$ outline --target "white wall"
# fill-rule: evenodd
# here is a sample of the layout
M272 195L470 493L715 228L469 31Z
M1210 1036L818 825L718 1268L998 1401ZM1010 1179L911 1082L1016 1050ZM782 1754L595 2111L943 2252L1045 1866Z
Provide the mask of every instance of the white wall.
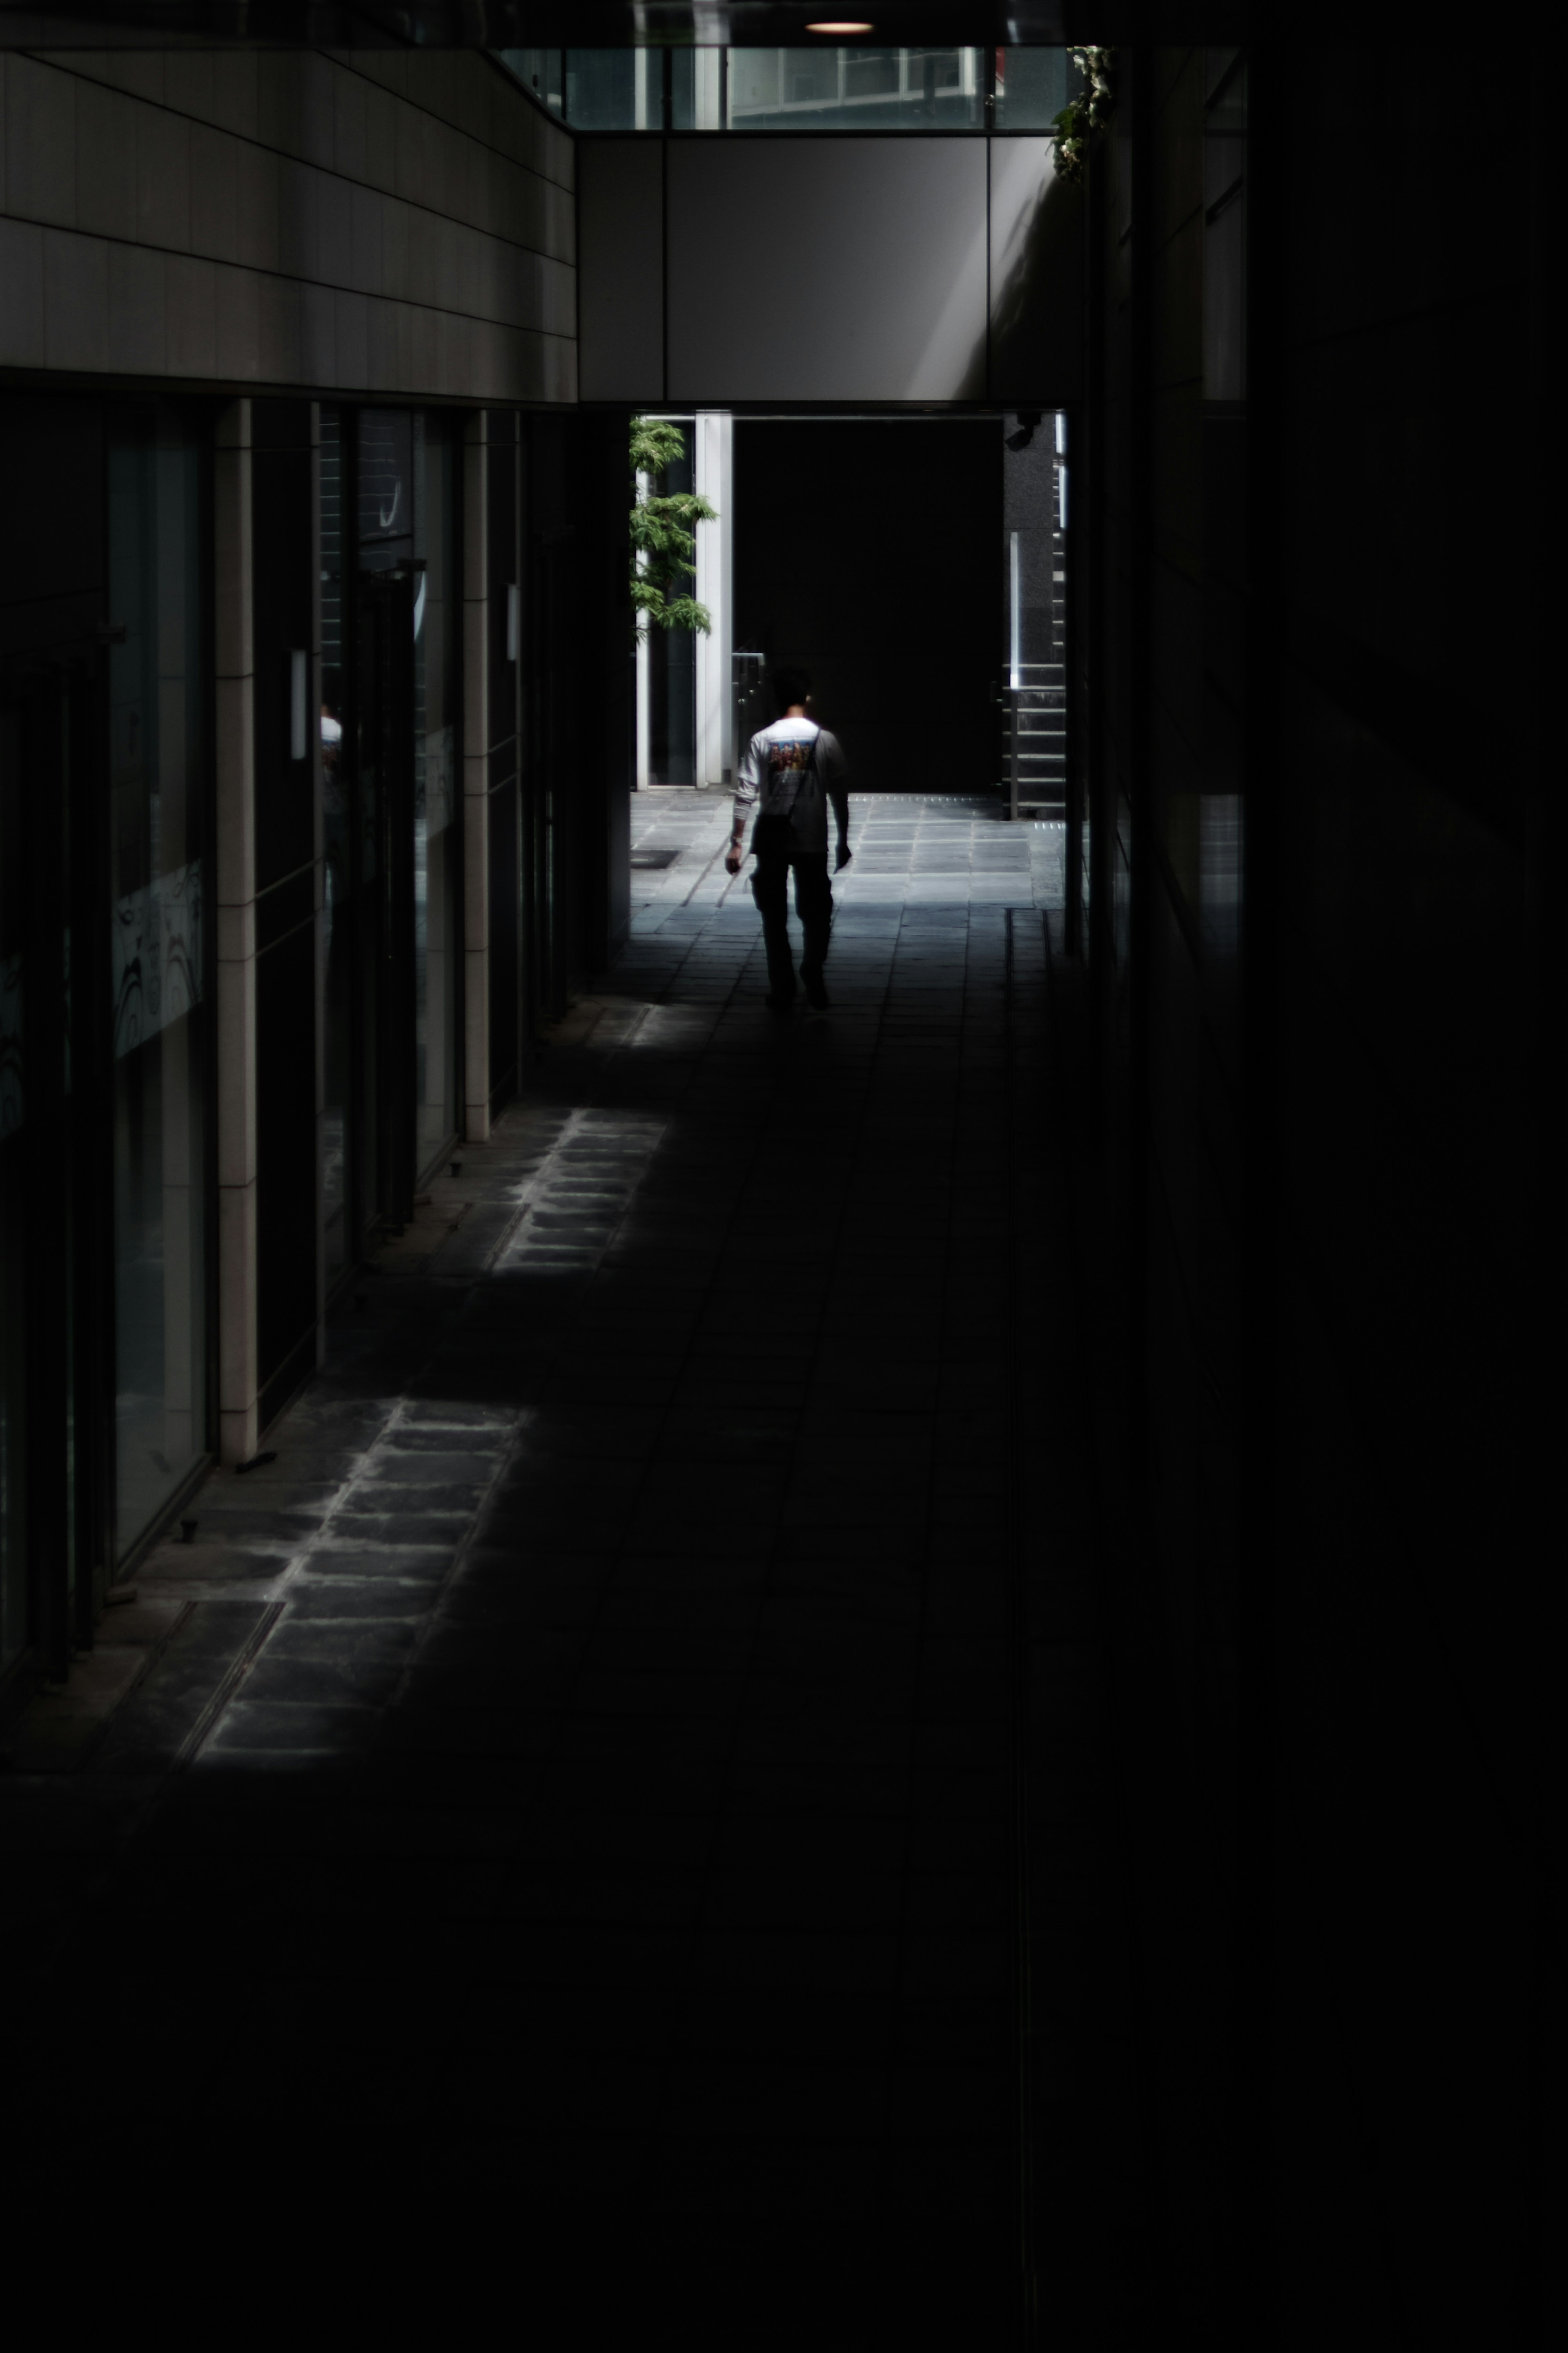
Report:
M685 409L769 403L985 404L1058 406L1081 392L1082 195L1056 178L1049 139L926 133L892 137L842 135L584 137L578 143L583 399Z
M698 411L695 419L694 488L718 510L717 521L700 522L697 531L695 596L711 613L711 631L696 638L696 724L695 775L699 784L721 785L733 780L731 679L733 631L732 419L727 412Z

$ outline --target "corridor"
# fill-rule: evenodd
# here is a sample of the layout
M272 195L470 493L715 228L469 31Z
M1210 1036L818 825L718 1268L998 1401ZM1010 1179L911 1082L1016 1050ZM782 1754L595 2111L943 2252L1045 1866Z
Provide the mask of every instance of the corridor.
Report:
M106 1949L142 2062L116 2079L112 2133L174 2180L288 2155L290 2185L328 2173L342 2200L390 2176L413 2209L449 2198L536 2283L574 2250L709 2344L1011 2344L1026 2271L1060 2343L1118 2343L1138 2304L1139 2137L1124 1894L1098 1635L1084 1426L1050 1087L1046 930L1061 901L1061 832L947 800L856 800L823 1015L768 1016L755 910L721 868L728 799L670 790L634 801L634 938L614 971L552 1033L487 1147L466 1146L333 1323L329 1357L244 1475L217 1469L101 1637L142 1677L98 1726L38 1715L0 1789L0 1817L32 1905L21 1936L41 1995L88 2019ZM107 2020L67 2063L102 2082ZM536 2341L595 2343L587 2321Z

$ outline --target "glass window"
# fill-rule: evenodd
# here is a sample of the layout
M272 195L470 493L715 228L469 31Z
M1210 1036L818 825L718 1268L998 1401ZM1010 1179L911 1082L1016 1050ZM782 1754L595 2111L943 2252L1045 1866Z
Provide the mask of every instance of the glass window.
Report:
M414 492L413 420L410 412L372 409L361 412L359 429L359 472L358 488L360 567L367 571L391 570L408 565L414 554Z
M969 47L839 47L819 42L802 47L684 47L612 49L504 49L494 53L538 103L578 130L595 131L661 130L983 130L986 124L986 50ZM1048 127L1049 116L1038 114L1038 98L1026 105L1021 90L1031 70L1024 66L1015 127ZM1056 58L1058 81L1065 69L1066 50L995 52L997 58ZM1058 95L1052 111L1067 101Z
M321 1201L326 1279L330 1286L352 1260L348 1211L348 1122L353 1065L353 873L347 760L344 750L347 676L344 651L343 515L344 448L342 414L336 407L323 406L321 418L321 749L322 786L324 1030Z
M459 999L461 960L459 710L458 443L448 417L420 412L364 409L357 420L358 612L355 775L339 794L340 874L328 873L334 906L353 881L361 896L358 1132L366 1216L372 1219L434 1166L459 1125ZM341 953L329 934L328 1032L343 1039L338 1084L346 1103L353 984L347 939ZM388 990L384 923L399 937L412 924L412 999ZM347 876L348 800L358 800L359 872ZM341 973L342 1018L334 1024L334 971ZM326 843L331 869L333 835L330 805ZM323 516L331 513L323 470Z
M563 111L564 52L559 48L500 48L494 53L531 96L550 111L560 116Z
M1057 115L1082 90L1082 77L1064 47L1032 47L998 49L995 54L995 128L1005 131L1048 131L1054 128Z
M689 131L698 127L695 58L695 51L682 48L672 55L670 63L671 83L671 127L678 131Z
M754 130L977 129L984 127L984 51L969 47L831 47L823 45L804 48L731 48L727 52L727 128Z
M664 90L664 54L660 49L566 50L564 69L565 117L574 129L589 131L657 130L663 127Z
M414 600L415 663L414 861L416 1058L416 1164L419 1176L427 1172L458 1126L457 991L461 948L458 749L458 684L457 652L460 585L457 572L455 448L445 419L416 414L413 420L414 545L425 566L416 579Z
M116 1347L117 1542L121 1552L134 1541L207 1450L205 1189L206 1116L203 898L206 768L201 583L201 477L198 447L174 418L162 412L117 430L109 448L110 610L126 636L110 649L110 863Z
M0 1670L8 1665L26 1645L28 1634L26 1467L28 1255L27 1077L25 1058L25 983L33 977L26 970L27 790L29 773L22 712L8 704L0 707Z

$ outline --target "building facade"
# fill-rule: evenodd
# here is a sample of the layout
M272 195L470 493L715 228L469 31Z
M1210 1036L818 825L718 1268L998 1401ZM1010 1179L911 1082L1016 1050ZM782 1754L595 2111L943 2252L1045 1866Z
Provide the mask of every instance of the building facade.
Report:
M1544 420L1550 205L1542 58L1482 163L1453 139L1451 55L1368 26L1305 42L1135 10L1089 26L1069 7L1047 32L1128 37L1081 182L1058 172L1051 117L1075 88L1058 47L817 55L704 47L569 50L75 48L0 55L0 500L10 560L0 593L0 1703L68 1673L106 1601L215 1460L242 1466L318 1360L327 1311L460 1139L480 1137L521 1082L532 1036L613 954L627 925L627 797L640 776L722 784L724 681L708 650L632 653L626 422L639 408L700 422L693 482L741 482L763 438L872 418L1056 425L1055 470L1013 480L1014 612L1040 621L1013 670L1047 671L1070 883L1048 964L1071 1216L1051 1240L1095 1432L1098 1558L1123 1782L1151 2181L1176 2331L1208 2341L1319 2347L1363 2313L1370 2335L1536 2341L1561 2122L1563 1955L1555 1879L1561 1522L1549 1349L1563 1300L1561 795L1546 728L1554 445ZM737 654L747 648L745 521L699 555ZM1002 545L943 592L1005 617ZM782 288L809 309L809 332L773 332Z
M404 1224L422 1179L515 1092L529 1035L613 949L625 921L624 862L608 855L626 783L625 498L605 533L603 419L576 414L573 142L484 55L83 51L0 57L6 127L0 453L13 586L0 616L4 819L4 1268L0 1518L3 1672L21 1690L88 1642L105 1596L216 1457L238 1464L317 1361L326 1311L377 1234Z

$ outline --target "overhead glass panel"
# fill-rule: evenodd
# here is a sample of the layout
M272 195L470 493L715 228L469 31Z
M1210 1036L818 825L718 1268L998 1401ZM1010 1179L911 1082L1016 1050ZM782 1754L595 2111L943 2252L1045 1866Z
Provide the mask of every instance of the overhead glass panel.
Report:
M333 405L321 411L321 718L322 783L324 1027L321 1185L321 1215L327 1282L331 1287L351 1261L348 1158L353 1052L353 937L354 875L350 804L352 763L343 750L348 671L344 649L343 512L345 451L342 412Z
M1072 63L1069 51L1058 46L997 49L994 61L995 79L994 128L1003 132L1047 131L1054 129L1057 116L1082 90L1082 74Z
M121 1552L174 1493L203 1452L207 1440L204 1156L207 1113L203 892L205 774L202 646L207 609L201 585L200 471L197 441L178 418L161 411L118 427L109 453L110 607L126 633L110 650L111 987L117 1388L117 1525Z
M458 658L457 447L443 417L414 416L414 528L416 554L425 560L416 584L414 607L414 918L416 1052L416 1177L426 1176L456 1130L458 1120L458 962L460 950L460 868L457 834L459 809L457 735L459 683Z
M586 132L686 131L1048 131L1082 83L1066 47L871 47L820 43L810 46L598 49L502 49L493 53L542 108L574 129Z
M664 59L660 51L645 49L574 49L564 52L565 118L573 127L585 131L658 130L664 128Z
M734 130L950 130L984 127L984 51L971 47L870 49L858 46L834 48L730 48L728 58L728 128Z
M566 52L558 48L505 48L492 52L515 77L528 94L548 111L559 117L564 112L564 79Z

